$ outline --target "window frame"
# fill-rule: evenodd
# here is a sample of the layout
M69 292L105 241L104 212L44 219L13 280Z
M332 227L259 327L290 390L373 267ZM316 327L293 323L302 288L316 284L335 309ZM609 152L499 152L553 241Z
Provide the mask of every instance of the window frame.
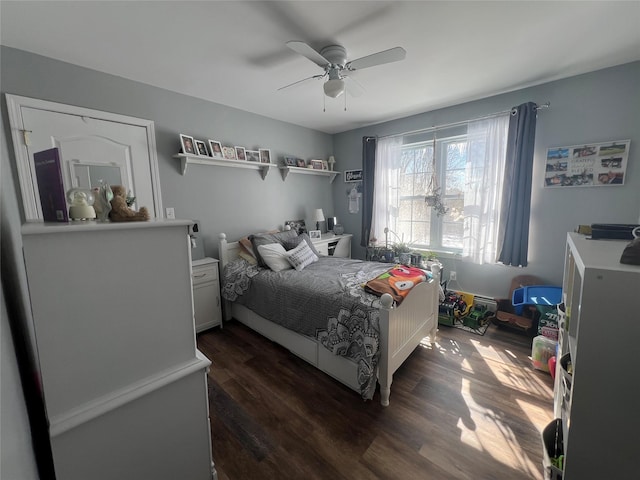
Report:
M446 179L448 171L459 170L459 168L447 170L447 151L450 144L467 142L467 133L448 136L436 139L436 154L435 171L437 174L436 179L444 201L464 198L464 193L446 195L447 185ZM443 236L445 220L446 216L438 216L432 210L429 221L429 245L418 243L414 244L414 248L433 251L441 253L446 253L461 254L463 250L462 245L458 248L449 246L443 246ZM433 146L433 139L419 141L403 144L401 148L401 158L405 151L426 147ZM427 191L419 195L401 196L399 187L396 197L398 208L402 201L412 201L418 199L424 199ZM430 178L433 170L433 152L432 155L428 160L430 164L426 170ZM396 223L406 222L398 217ZM417 223L412 216L411 220L411 224ZM462 243L462 235L459 242ZM464 174L464 167L461 172Z

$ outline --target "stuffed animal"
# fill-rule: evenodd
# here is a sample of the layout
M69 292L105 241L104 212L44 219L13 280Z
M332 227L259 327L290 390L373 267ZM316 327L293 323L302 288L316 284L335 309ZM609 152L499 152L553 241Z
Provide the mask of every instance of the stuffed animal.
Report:
M112 222L139 221L148 221L150 217L146 207L141 207L137 212L129 208L126 201L126 191L124 187L119 185L111 186L113 197L110 202L111 204L111 210L109 213L109 217Z

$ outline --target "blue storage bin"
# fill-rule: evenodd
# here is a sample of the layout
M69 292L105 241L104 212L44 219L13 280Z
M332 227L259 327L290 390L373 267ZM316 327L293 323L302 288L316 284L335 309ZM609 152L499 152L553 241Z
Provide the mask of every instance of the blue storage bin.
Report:
M562 293L562 287L556 286L540 285L542 286L527 286L516 289L513 291L512 300L512 304L515 308L515 313L521 316L524 305L556 305L561 303Z

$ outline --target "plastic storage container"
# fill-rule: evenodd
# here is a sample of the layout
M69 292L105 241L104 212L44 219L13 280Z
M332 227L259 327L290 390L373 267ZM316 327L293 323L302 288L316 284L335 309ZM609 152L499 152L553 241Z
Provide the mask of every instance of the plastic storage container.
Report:
M533 367L544 372L549 372L548 360L555 355L557 342L544 336L540 335L533 339L532 346L532 353L531 355Z
M556 305L562 301L562 287L558 286L553 286L543 285L541 286L527 286L515 289L512 295L512 304L515 308L516 314L521 315L523 306L526 305Z

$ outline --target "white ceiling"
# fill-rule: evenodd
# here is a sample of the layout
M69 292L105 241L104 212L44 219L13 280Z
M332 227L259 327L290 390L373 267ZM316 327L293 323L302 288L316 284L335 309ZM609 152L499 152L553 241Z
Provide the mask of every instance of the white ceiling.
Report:
M2 44L328 133L334 133L481 98L640 59L640 1L569 2L487 1L456 2L334 1L258 2L238 1L140 1L29 2L0 1L0 38ZM367 89L358 99L348 96L346 113L343 97L328 99L323 113L322 81L313 80L280 92L277 88L322 72L318 66L284 46L288 40L303 40L318 50L329 44L342 44L351 60L400 45L407 51L406 60L354 72L352 76Z

